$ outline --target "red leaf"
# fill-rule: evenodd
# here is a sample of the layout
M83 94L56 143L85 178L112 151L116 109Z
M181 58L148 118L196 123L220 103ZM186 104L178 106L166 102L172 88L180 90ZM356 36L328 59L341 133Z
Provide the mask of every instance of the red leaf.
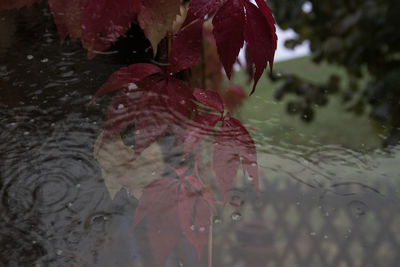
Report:
M256 148L253 139L249 133L239 120L231 117L229 121L233 129L234 133L234 137L237 148L238 147L242 165L243 170L248 173L248 177L253 183L255 187L258 194L259 193L258 169Z
M240 165L240 160L239 153L236 148L235 135L236 133L232 131L231 127L224 122L218 135L216 141L214 145L213 160L213 168L216 175L217 180L221 188L222 193L225 201L226 201L228 193L237 176L237 171Z
M183 231L185 235L191 244L195 247L199 261L201 258L203 249L208 239L208 235L210 228L210 224L211 210L206 200L201 197L198 192L194 191L188 184L182 183L180 188L178 209L180 222Z
M82 34L81 25L81 0L71 0L67 1L53 0L48 0L49 5L53 15L56 26L57 24L58 33L60 37L60 41L62 44L68 34L71 39L75 39L80 38Z
M202 28L203 20L199 20L186 27L181 28L173 42L170 54L169 60L168 73L176 73L182 70L187 69L196 64L199 60L201 54L202 42Z
M242 0L227 0L221 8L217 12L213 19L213 23L214 27L213 31L215 38L219 55L222 63L229 79L231 77L232 67L244 42L244 34L243 36L245 21L245 15Z
M150 75L163 72L159 67L156 66L156 65L144 63L139 63L137 64L133 64L127 67L124 67L117 71L113 73L107 81L107 82L103 84L90 101L89 104L90 104L98 97L110 92L120 89L124 87L128 87Z
M268 20L258 8L253 4L245 0L246 18L244 36L251 54L251 57L254 62L256 70L254 76L254 83L253 88L250 94L252 94L254 91L259 79L267 65L268 61L272 67L272 64L274 59L274 55L276 47L276 42L275 27L270 25Z
M198 146L201 141L210 133L220 119L220 117L214 114L204 114L196 116L193 121L193 125L190 125L186 131L184 138L184 154L188 153Z
M34 3L42 1L40 0L1 0L0 3L0 10L7 10L17 8L21 8L25 6L29 6L33 4Z
M118 37L125 34L129 28L132 22L136 19L137 13L137 5L136 1L128 0L81 0L82 14L82 39L83 47L87 49L89 58L93 57L98 53L107 49L116 41Z
M214 109L222 114L224 111L224 107L222 99L218 93L209 90L195 89L193 93L193 94L197 101L201 103Z
M275 20L273 17L271 9L268 6L265 1L266 0L256 0L256 2L259 8L263 14L267 21L271 29L271 33L275 50L277 46L277 37L276 33ZM271 64L271 69L272 67L272 62Z
M211 13L217 9L220 4L220 0L191 0L189 4L188 12L185 21L182 25L187 25L191 23L193 21L199 18L203 19L207 14Z
M151 98L148 103L136 118L135 123L135 129L134 136L135 144L134 148L136 157L140 155L142 151L148 147L167 131L169 122L171 121L169 112L166 109L163 103L161 102L160 97L157 93L151 93L154 94Z
M222 94L221 96L225 105L230 112L231 110L231 112L238 107L242 105L243 101L247 98L247 95L242 87L237 85L231 85L227 87L227 88Z
M179 120L175 122L180 123L184 120L189 118L194 107L192 91L192 88L185 83L177 79L173 78L169 78L167 81L167 96L166 103L168 108L171 112L171 116L172 115Z
M159 205L159 203L164 201L164 196L168 194L167 189L175 182L177 182L177 179L171 178L163 178L156 180L145 187L144 187L142 195L139 201L139 205L136 209L131 229L133 230L137 225L147 214L154 206Z
M165 191L166 193L161 201L159 201L149 213L148 216L148 221L147 230L148 236L152 249L153 255L157 262L159 267L163 267L168 257L173 250L178 240L180 232L179 222L177 222L178 214L178 196L177 185L172 185Z
M148 104L155 95L151 90L159 90L166 84L162 81L160 81L159 77L149 77L137 82L138 89L134 90L126 90L118 92L112 99L107 109L104 125L104 136L105 138L109 137L125 128L130 124L141 114L142 110L146 109Z

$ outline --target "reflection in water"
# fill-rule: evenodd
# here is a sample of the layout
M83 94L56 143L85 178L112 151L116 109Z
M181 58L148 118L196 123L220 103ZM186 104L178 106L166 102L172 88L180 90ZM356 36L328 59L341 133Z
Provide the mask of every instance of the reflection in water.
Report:
M28 11L17 14L10 12L4 13L0 33L0 175L0 266L134 266L135 262L142 261L149 267L152 263L141 227L135 232L136 238L128 233L137 201L122 190L111 200L105 187L98 164L93 157L93 145L102 128L102 121L107 99L103 98L89 108L85 106L95 91L119 65L113 63L117 52L107 53L91 61L87 60L78 42L66 42L61 48L47 9L41 7L42 16L32 18ZM220 215L214 218L214 266L400 266L400 230L398 165L400 154L395 148L390 154L379 150L363 153L337 145L312 144L304 145L273 141L272 137L258 136L259 163L263 171L261 199L257 200L250 188L251 181L245 179L231 191L230 208L219 208ZM180 249L169 261L170 266L193 266L193 251L188 251L185 239Z

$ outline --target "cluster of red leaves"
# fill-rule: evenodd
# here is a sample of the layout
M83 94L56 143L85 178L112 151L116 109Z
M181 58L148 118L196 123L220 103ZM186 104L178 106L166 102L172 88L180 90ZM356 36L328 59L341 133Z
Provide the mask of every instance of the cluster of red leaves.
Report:
M209 178L199 175L199 144L212 132L216 133L213 145L213 168L224 202L227 202L228 193L236 178L239 167L243 170L258 192L258 168L255 144L249 133L239 120L226 113L221 96L215 92L191 87L190 83L176 78L180 72L185 72L199 62L202 51L204 38L216 46L219 59L228 77L231 77L233 65L237 60L240 49L246 44L246 55L249 73L253 75L254 81L253 92L260 77L268 63L272 66L277 39L272 14L264 0L256 0L257 6L248 0L191 0L188 7L186 18L173 40L169 54L167 67L163 69L155 65L146 63L134 64L116 71L96 93L91 101L102 95L116 91L106 111L103 142L133 123L134 127L135 155L139 156L141 152L167 133L174 134L182 147L183 157L189 154L194 155L194 168L174 169L177 177L162 177L145 187L134 218L133 227L146 217L147 221L147 231L154 256L159 266L163 265L175 246L181 230L195 249L200 260L210 229L210 218L215 211L216 195L208 190L210 186ZM180 12L181 0L69 0L48 0L62 42L68 35L73 39L80 38L90 57L105 50L129 29L131 23L137 21L152 45L154 54L157 54L157 44L170 33L176 17ZM230 86L227 94L223 96L229 109L233 109L244 97L240 87ZM22 7L41 0L3 0L0 4L0 10ZM212 17L212 36L207 35L203 29L204 22ZM213 78L213 85L218 84L220 76Z

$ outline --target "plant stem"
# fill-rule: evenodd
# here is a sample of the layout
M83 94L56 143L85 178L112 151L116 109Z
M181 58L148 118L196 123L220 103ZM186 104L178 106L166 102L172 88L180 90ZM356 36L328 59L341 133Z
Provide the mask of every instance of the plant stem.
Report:
M213 246L212 248L213 238L213 217L211 214L210 219L209 235L208 238L208 267L212 267L212 254Z

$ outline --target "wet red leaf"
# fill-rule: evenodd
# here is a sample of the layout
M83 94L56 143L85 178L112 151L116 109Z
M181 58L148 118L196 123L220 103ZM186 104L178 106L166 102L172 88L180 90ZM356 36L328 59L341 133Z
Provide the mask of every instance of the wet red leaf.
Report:
M253 4L245 0L246 15L246 19L244 35L250 54L255 66L254 81L253 89L250 94L254 92L257 83L269 61L272 69L272 64L276 47L275 29L274 25L271 26L268 21L260 10Z
M97 54L109 48L118 38L126 33L132 22L136 19L137 13L137 0L81 0L81 10L82 14L81 18L82 38L83 47L88 50L89 59L93 57Z
M255 144L250 134L249 133L239 120L235 119L236 118L231 117L229 122L233 130L234 138L236 145L238 149L241 160L242 168L248 175L248 179L251 180L258 194L259 194L258 171L257 155L256 150Z
M144 63L139 63L137 64L133 64L127 67L124 67L117 71L113 73L107 81L107 82L102 85L92 98L89 104L93 102L97 98L107 93L126 87L127 88L132 87L134 88L138 86L134 84L141 80L150 75L163 72L159 67L156 66L156 65Z
M243 31L244 33L245 17L244 8L241 0L227 0L224 4L217 12L213 19L213 23L214 27L213 32L216 41L218 52L228 78L231 78L232 67L235 62L242 45L243 47L244 38Z
M208 203L199 192L194 189L191 184L197 180L196 178L190 177L184 179L190 183L183 183L180 187L178 208L180 224L185 235L189 241L195 248L199 261L201 258L203 249L208 239L208 235L210 228L210 221L212 212L209 201Z
M80 38L82 34L81 25L81 0L71 0L67 1L53 0L48 0L48 3L52 12L55 24L56 24L60 38L60 42L63 43L68 34L71 39L75 39Z
M213 168L223 196L225 201L227 200L227 196L230 189L236 179L238 168L239 170L240 162L239 152L236 146L235 137L234 133L229 125L225 122L224 122L217 137L213 147Z
M220 117L214 114L203 114L198 116L193 120L193 124L189 126L185 133L184 138L184 154L186 154L193 150L197 148L200 142L212 131L216 124L220 119Z
M230 112L234 111L237 108L242 105L243 101L248 97L246 93L242 87L237 85L229 85L226 89L221 95L222 98L225 105Z
M172 73L176 73L182 70L190 68L198 62L201 54L202 42L202 28L203 20L199 20L181 29L178 33L176 37L173 42L170 54L168 72Z
M217 111L222 114L224 111L224 107L222 99L218 93L209 90L195 89L193 93L193 94L197 101L216 110Z
M269 62L272 69L272 64L276 47L277 38L275 32L274 20L270 10L262 0L257 1L259 8L247 0L227 0L221 8L217 12L213 20L214 29L213 31L218 49L218 53L227 75L230 79L233 65L236 61L239 51L243 46L245 40L248 46L250 54L256 69L254 76L254 85L251 94L254 92L256 85L268 62Z
M208 14L213 12L218 8L220 4L220 0L191 0L189 4L189 6L187 16L184 25L186 25L197 19L201 18L202 19Z

